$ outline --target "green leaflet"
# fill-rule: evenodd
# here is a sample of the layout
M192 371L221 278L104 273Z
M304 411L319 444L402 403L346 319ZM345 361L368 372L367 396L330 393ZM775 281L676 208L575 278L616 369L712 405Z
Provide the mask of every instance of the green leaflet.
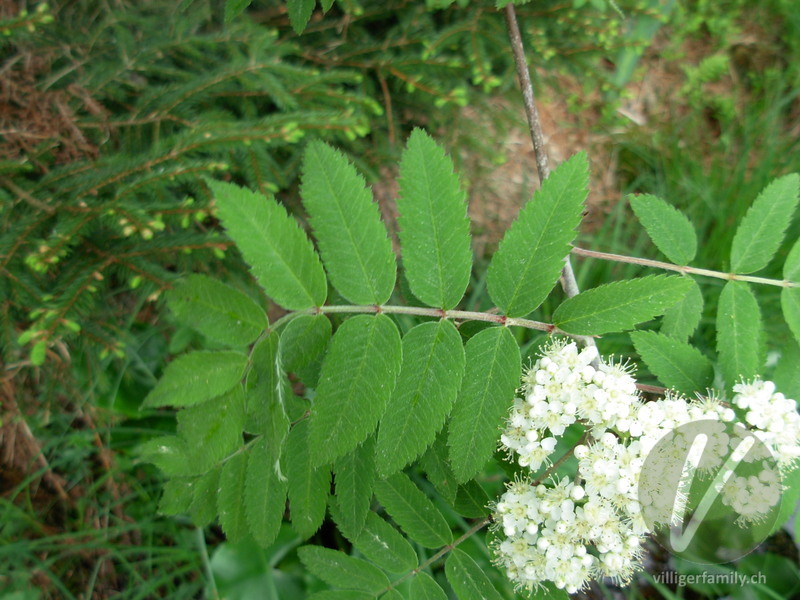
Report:
M334 334L329 351L324 360L312 412L309 442L313 465L328 464L353 449L374 430L385 409L395 383L401 360L401 341L396 326L387 316L380 314L375 316L359 315L346 320Z
M800 284L800 240L798 240L791 249L784 264L783 271L784 279Z
M420 572L415 575L411 583L410 596L410 600L447 600L447 595L437 582L425 572Z
M187 463L187 450L185 440L175 435L164 435L145 441L137 446L136 453L142 460L153 464L167 476L184 476L193 469Z
M477 563L469 555L455 547L445 563L445 573L459 600L502 600L502 598Z
M168 305L180 321L213 340L228 346L244 346L253 342L268 325L267 315L249 296L227 285L203 275L191 275L174 286L166 295Z
M395 388L380 425L377 444L377 464L379 473L385 476L399 470L423 453L434 440L452 407L458 393L465 367L465 355L460 335L450 321L441 320L417 325L404 336L402 344L403 362Z
M245 430L249 433L265 435L271 448L279 451L289 431L289 420L285 408L287 398L291 397L289 383L284 373L278 369L277 360L279 341L277 332L272 331L269 335L258 342L254 348L251 355L252 367L248 374L246 387L247 415Z
M376 473L375 468L375 436L369 436L365 441L350 452L336 460L334 465L335 479L335 496L340 516L337 523L341 532L351 540L357 537L360 533L371 504Z
M316 4L316 0L287 0L288 13L291 26L298 35L302 34L310 18Z
M740 223L736 231L731 248L731 272L743 274L755 272L765 267L776 253L783 239L786 230L789 225L798 202L798 190L800 186L800 175L791 174L776 179L766 186L756 199Z
M216 517L218 512L217 503L217 492L219 485L222 465L213 468L196 480L193 487L193 494L191 503L188 511L195 526L202 528L212 523Z
M226 24L231 22L238 16L244 12L253 0L226 0L224 12L224 21Z
M459 485L453 506L458 514L468 518L481 518L486 516L489 512L488 506L490 502L489 497L479 483L473 479L462 485Z
M449 462L449 454L447 444L448 430L446 426L437 436L434 442L419 461L428 479L447 502L452 505L456 498L458 483Z
M403 473L397 473L392 476L376 483L375 492L378 499L392 518L406 533L412 540L427 548L436 548L452 543L452 533L446 521L440 512L419 488Z
M700 288L694 279L689 279L692 283L683 299L667 310L663 317L660 332L685 343L696 329L702 317L704 302Z
M232 390L214 400L180 410L177 415L177 433L186 443L187 468L192 471L184 474L203 474L220 462L241 446L245 415L244 408L244 393L242 387L237 385Z
M800 397L800 369L797 369L797 365L800 364L800 348L798 344L791 341L783 345L780 357L774 371L772 378L776 385L777 389L790 398L796 398Z
M482 330L466 343L466 372L460 392L452 412L449 427L450 462L458 482L464 482L475 476L494 453L502 422L513 402L515 389L519 384L521 369L519 348L511 332L505 327L493 327Z
M188 406L204 402L225 393L239 383L243 375L248 360L245 354L232 351L195 351L177 358L167 365L161 378L144 400L142 407L180 406Z
M395 589L391 589L380 597L380 600L405 600L403 595Z
M579 153L560 165L543 183L541 188L521 210L516 220L507 231L490 263L487 279L489 296L507 316L515 317L527 315L542 303L556 284L580 223L584 202L588 193L588 162L585 153Z
M286 475L288 479L288 493L292 525L296 532L304 539L311 537L321 525L324 519L330 486L330 471L327 466L315 468L311 463L308 445L308 421L301 421L292 428L287 441L285 456Z
M217 500L220 524L228 540L234 543L246 538L250 532L245 512L245 483L248 478L248 452L242 451L231 457L223 466L220 476Z
M666 387L673 388L691 397L697 392L704 394L709 387L713 384L714 372L711 362L697 349L687 343L678 340L652 331L639 331L630 334L636 350L650 369Z
M308 143L304 156L301 196L310 218L322 257L332 285L348 300L355 304L383 304L388 300L395 286L396 274L396 260L386 229L380 218L379 209L365 183L354 167L341 152L319 141Z
M331 336L331 322L325 315L298 315L288 323L281 334L280 345L281 366L285 371L295 373L311 364L326 348Z
M800 341L800 288L784 288L781 293L781 301L782 311L785 319L796 340Z
M637 217L658 249L672 262L679 265L687 265L695 256L697 248L697 240L694 228L686 216L667 202L653 195L645 194L637 196L628 196L632 208Z
M274 198L261 195L235 185L211 180L206 180L215 197L219 217L261 286L272 299L288 310L301 310L324 304L327 294L327 283L323 268L311 242L299 225Z
M719 356L719 364L728 390L741 379L749 380L759 374L765 361L763 326L759 307L755 296L747 284L739 281L729 281L725 285L720 295L717 316L717 348Z
M781 302L783 314L786 321L796 340L800 343L800 288L796 287L794 288L784 288L781 293ZM785 280L794 282L800 284L800 240L798 240L790 251L783 268L783 275Z
M418 557L410 543L393 526L370 510L366 516L363 527L358 535L350 538L345 531L340 529L356 548L369 560L387 571L394 573L402 573L415 569L418 564ZM331 504L331 513L336 523L340 526L341 518L339 507L335 502Z
M239 501L244 503L246 516L247 530L262 548L267 548L273 543L279 531L286 503L287 483L280 473L277 456L274 450L269 448L266 439L262 438L255 443L250 452L246 467L246 484L244 490L237 487L236 491L239 495ZM221 481L224 490L225 481ZM220 519L222 523L222 513Z
M583 292L564 301L553 314L553 323L565 332L580 335L595 335L631 329L637 324L651 319L661 314L681 300L691 287L691 279L679 276L657 275L608 283Z
M400 163L399 194L397 199L399 232L406 278L414 295L427 305L447 309L455 307L461 299L469 282L472 263L472 253L470 245L470 226L467 214L466 195L453 168L452 161L428 134L416 128L409 138Z
M298 548L298 556L307 570L330 585L344 589L362 591L376 594L391 584L388 577L378 568L363 560L352 557L342 552L318 546L309 545Z
M194 486L197 479L196 477L176 477L164 482L162 495L159 501L158 509L159 513L164 515L173 516L184 514L189 511L192 502Z

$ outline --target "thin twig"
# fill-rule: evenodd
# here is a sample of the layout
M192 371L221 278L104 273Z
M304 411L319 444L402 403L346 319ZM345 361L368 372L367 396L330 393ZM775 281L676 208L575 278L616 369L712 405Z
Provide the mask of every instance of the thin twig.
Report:
M800 287L800 283L786 280L779 280L753 276L722 272L688 266L675 265L671 263L647 259L590 250L578 247L573 247L571 252L575 255L611 261L657 268L687 274L691 274L732 281L739 281L769 285L787 288Z

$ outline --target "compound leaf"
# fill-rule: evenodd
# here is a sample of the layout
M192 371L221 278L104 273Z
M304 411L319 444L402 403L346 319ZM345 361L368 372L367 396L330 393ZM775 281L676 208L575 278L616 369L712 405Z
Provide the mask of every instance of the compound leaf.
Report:
M410 596L411 600L447 600L447 595L437 582L425 572L420 572L416 574L411 583L410 590Z
M660 198L647 194L636 196L629 196L630 203L637 217L658 249L672 262L679 265L686 265L695 257L697 246L697 238L694 228L688 218L676 208Z
M506 315L514 317L526 315L538 307L545 299L558 281L563 266L582 216L583 205L588 193L588 163L585 153L579 153L560 165L542 184L541 188L521 210L516 220L507 231L490 263L487 278L488 291L491 298Z
M663 317L660 332L685 343L696 329L702 317L704 302L699 285L691 278L692 283L683 299L667 310Z
M299 225L276 200L229 183L206 180L214 195L219 216L229 235L236 244L259 283L269 296L286 309L301 310L324 304L327 294L327 283L324 270L311 242Z
M357 537L360 533L370 508L376 475L375 468L375 436L371 436L350 452L334 462L335 482L335 495L340 516L337 522L342 533L351 540Z
M232 351L195 351L177 358L167 365L161 378L144 400L142 407L181 406L188 406L201 403L223 394L238 384L244 373L248 360L245 354Z
M595 335L631 329L637 324L651 319L661 314L681 300L691 287L691 280L682 276L653 275L640 278L609 283L590 289L564 301L553 314L553 323L565 332L582 335Z
M266 313L247 295L225 284L203 275L193 274L177 284L167 294L167 304L180 321L198 331L210 339L229 346L244 346L254 341L268 324Z
M414 541L427 548L436 548L452 543L452 533L446 521L440 512L419 488L403 473L397 473L388 478L377 482L375 488L375 492L378 499L392 518L407 534Z
M453 168L453 163L440 146L421 129L415 129L409 138L400 163L399 194L397 199L399 232L406 278L414 295L427 305L447 309L455 307L461 299L469 282L472 262L469 226L466 205L466 195Z
M452 407L458 393L464 372L465 356L460 336L451 322L441 320L437 322L422 323L408 332L403 339L402 346L403 362L394 392L381 422L377 442L377 464L380 474L386 476L400 469L423 453L434 440Z
M202 474L221 461L241 446L245 418L244 395L242 387L237 385L230 391L214 400L186 408L177 413L177 433L186 443L187 466L193 469L195 474Z
M384 411L393 389L401 361L401 342L397 328L387 316L380 314L375 316L359 315L346 320L334 334L329 351L324 360L312 410L309 442L313 465L328 464L353 449L373 432Z
M218 506L220 524L228 540L234 543L246 538L250 529L247 522L245 503L245 489L248 476L248 453L243 451L234 455L224 464L220 475L217 502Z
M330 281L343 297L355 304L383 304L388 300L395 286L396 272L395 256L378 208L362 177L342 153L319 141L308 143L304 156L301 196L308 213Z
M519 346L510 332L506 327L492 327L483 330L471 338L466 345L466 372L461 389L452 412L449 429L450 462L458 482L464 482L472 478L492 456L496 446L500 428L514 397L515 390L519 383L521 371Z
M315 467L311 464L308 446L308 421L301 421L293 427L288 437L285 456L286 475L288 479L288 492L292 525L296 532L304 539L311 537L319 528L324 520L330 485L330 471L327 466Z
M309 545L298 548L298 556L309 572L330 585L344 589L362 591L376 594L391 584L388 577L378 568L363 560L348 555L342 552L318 546Z
M244 490L236 489L244 501L248 529L252 536L262 548L269 547L274 541L279 531L286 503L287 482L280 472L277 455L274 449L270 448L266 439L262 438L255 443L247 460L246 483ZM220 481L224 488L225 482Z
M502 600L502 598L478 564L466 553L457 548L452 551L445 564L445 573L459 600Z
M629 334L637 351L654 375L667 387L673 388L693 398L695 392L703 393L713 384L714 372L711 362L697 349L689 344L659 333L648 331L640 331Z
M759 374L764 363L764 350L763 327L760 310L755 296L747 284L739 281L728 281L720 294L717 317L717 347L720 366L726 384L729 389L741 379L752 379Z
M331 336L331 322L325 315L299 315L291 320L286 326L280 337L280 348L281 366L285 371L295 373L314 362L317 358L326 348Z
M316 4L316 0L287 0L287 6L290 23L295 32L299 35L303 32L310 18Z
M800 175L790 174L774 180L764 188L747 212L736 230L731 249L731 272L743 274L755 272L765 267L776 253L782 241L786 230L790 223L798 202L798 192L800 188Z
M391 525L375 513L370 511L367 515L362 529L358 535L349 539L358 550L369 560L388 572L397 573L402 573L415 569L418 564L418 557L410 543ZM332 513L338 525L340 516L337 507Z

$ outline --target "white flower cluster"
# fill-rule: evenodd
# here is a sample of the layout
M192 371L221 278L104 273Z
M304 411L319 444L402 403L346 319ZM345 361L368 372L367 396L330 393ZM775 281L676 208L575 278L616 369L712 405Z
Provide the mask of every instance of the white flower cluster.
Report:
M553 486L531 484L526 478L513 482L496 504L494 522L503 535L494 544L496 564L504 568L512 581L530 590L548 580L571 594L585 587L591 579L609 577L621 582L627 582L639 565L642 538L647 532L642 506L651 512L652 522L669 522L674 516L676 490L672 482L654 477L640 503L639 484L645 459L663 436L688 423L706 420L730 422L736 413L713 396L692 401L669 393L661 400L643 403L627 364L597 362L598 355L594 346L579 350L575 342L553 341L522 378L521 398L516 398L500 442L514 460L533 473L550 464L559 438L571 424L580 423L585 429L588 442L573 448L580 465L575 481L553 480ZM762 428L770 445L787 464L794 464L800 453L798 438L800 423L794 403L773 392L775 387L758 381L748 386L737 386L734 405L749 409L747 423ZM728 477L719 487L727 504L742 514L751 512L741 492L771 485L771 475L764 479ZM712 431L707 440L721 451L734 441ZM693 468L713 468L706 452ZM686 457L685 453L671 462L683 465ZM772 500L774 486L763 495Z
M753 431L772 452L777 461L781 471L790 471L796 467L800 458L800 415L797 411L797 401L788 399L781 393L775 391L774 382L757 379L751 383L739 383L733 387L735 394L731 403L745 411L744 420L757 430Z

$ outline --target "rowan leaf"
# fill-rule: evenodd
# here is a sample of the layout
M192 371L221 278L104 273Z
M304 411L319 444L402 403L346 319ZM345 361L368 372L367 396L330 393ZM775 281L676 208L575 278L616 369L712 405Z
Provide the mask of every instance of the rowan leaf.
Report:
M728 281L720 294L717 316L717 346L720 367L728 390L741 379L752 379L759 374L765 361L764 336L761 313L755 296L747 284L739 281Z
M193 486L193 491L192 500L188 511L195 526L202 528L212 523L217 515L217 497L222 466L221 465L213 468L197 479Z
M291 320L280 335L280 348L281 366L285 371L295 373L313 363L325 350L331 337L331 322L325 315L299 315Z
M280 456L281 447L289 432L289 420L285 408L287 398L291 397L290 385L286 376L279 368L277 361L278 357L279 337L277 332L272 331L269 335L259 341L253 349L251 356L252 367L248 373L246 387L247 415L245 429L248 433L265 435L269 445Z
M301 310L324 304L327 294L327 283L324 270L311 242L299 225L276 200L229 183L206 180L214 195L219 217L261 286L272 299L285 308L291 310Z
M427 548L436 548L452 543L452 533L446 521L440 512L419 488L403 473L397 473L388 478L377 482L375 486L375 492L378 499L392 518L406 533L412 540Z
M262 438L255 443L250 452L246 472L246 484L244 490L237 488L236 492L245 505L247 530L262 548L267 548L273 543L279 531L286 503L287 482L280 472L279 460L274 449L270 448L266 439ZM224 488L225 481L220 481Z
M490 500L486 493L479 483L473 479L464 484L458 486L456 497L453 506L458 514L468 518L481 518L486 516L489 512L488 507Z
M377 465L380 475L385 476L401 469L422 454L434 440L451 409L458 393L464 373L465 355L460 335L450 321L442 320L418 325L406 334L402 342L403 361L396 385L386 411L381 421L377 441Z
M784 317L796 340L800 343L800 287L794 287L792 288L784 288L781 293L781 303ZM790 251L784 264L783 273L784 279L800 285L800 240L798 240Z
M399 234L406 277L413 294L427 305L447 309L455 307L461 299L469 282L472 263L472 255L465 193L454 170L452 161L428 134L416 128L409 138L400 163L399 194L397 199Z
M411 545L402 534L397 531L394 527L375 513L370 511L367 515L364 525L358 536L350 540L353 544L366 558L385 570L392 573L403 573L415 569L418 565L418 556Z
M467 554L455 547L451 552L445 564L445 573L459 600L502 600L502 596L497 591L479 565Z
M678 302L666 311L663 316L660 332L685 343L696 329L702 317L704 302L701 290L695 280L691 279L692 283L683 299Z
M395 256L378 208L362 177L342 153L322 142L315 141L308 144L304 155L301 197L309 215L322 258L332 284L344 298L355 304L383 304L388 300L395 286L396 274Z
M168 306L180 321L198 331L210 339L229 346L244 346L253 342L268 325L267 316L261 307L245 294L227 285L206 276L195 274L178 283L166 296Z
M308 446L308 421L301 421L292 428L287 441L285 456L286 475L288 479L288 493L291 519L294 530L304 539L311 537L319 528L324 520L328 496L330 489L330 470L327 466L315 467L311 464Z
M458 482L464 482L474 477L494 453L502 424L509 408L513 404L514 392L519 383L521 372L519 345L506 327L492 327L483 330L471 338L466 345L466 373L450 419L449 430L450 463Z
M218 506L220 524L228 540L233 543L245 539L250 532L245 511L245 489L248 472L248 453L243 451L234 455L224 464L220 475L217 502Z
M695 256L697 248L697 237L693 226L689 220L684 214L667 202L653 195L645 194L637 196L629 195L629 200L634 212L655 245L670 261L678 265L687 265Z
M316 4L316 0L287 0L287 6L290 23L295 32L299 35L303 32L312 14Z
M181 406L188 406L205 402L223 394L238 384L244 373L248 360L245 354L232 351L196 351L178 357L168 364L161 378L144 400L142 407Z
M410 600L447 600L447 595L437 582L425 572L419 572L414 577L411 583L410 590Z
M384 411L393 389L401 361L401 341L396 326L386 315L359 315L346 320L334 334L329 351L324 360L310 420L311 424L309 439L312 463L316 465L328 464L353 449L373 432Z
M712 386L714 377L713 365L699 350L689 344L659 333L648 331L640 331L629 334L637 351L653 374L667 387L672 388L693 397L696 392L705 393L707 389Z
M691 280L680 276L652 275L641 278L612 282L585 291L561 303L553 314L553 323L565 332L580 335L595 335L631 329L637 324L651 319L662 314L682 299L692 286Z
M340 516L338 523L340 529L345 536L352 540L359 535L367 517L372 499L376 475L375 468L375 436L369 436L365 441L347 454L341 457L334 462L335 484L335 495Z
M379 569L366 561L348 555L342 552L318 546L308 545L298 548L298 556L307 570L320 579L333 586L349 590L355 590L376 594L391 584L388 577Z
M774 180L764 188L742 219L735 233L731 249L731 272L742 274L751 273L765 268L777 251L783 239L785 232L791 221L798 202L798 193L800 189L800 177L796 174L789 174Z
M491 298L506 315L513 317L525 316L542 304L558 281L572 242L575 238L588 192L589 169L586 153L579 153L560 165L543 183L541 187L525 205L512 225L507 231L490 263L487 276L488 291Z
M245 418L244 393L241 386L237 385L229 392L213 400L186 408L177 413L177 433L186 443L186 454L188 466L193 470L193 474L202 474L220 462L241 446Z

